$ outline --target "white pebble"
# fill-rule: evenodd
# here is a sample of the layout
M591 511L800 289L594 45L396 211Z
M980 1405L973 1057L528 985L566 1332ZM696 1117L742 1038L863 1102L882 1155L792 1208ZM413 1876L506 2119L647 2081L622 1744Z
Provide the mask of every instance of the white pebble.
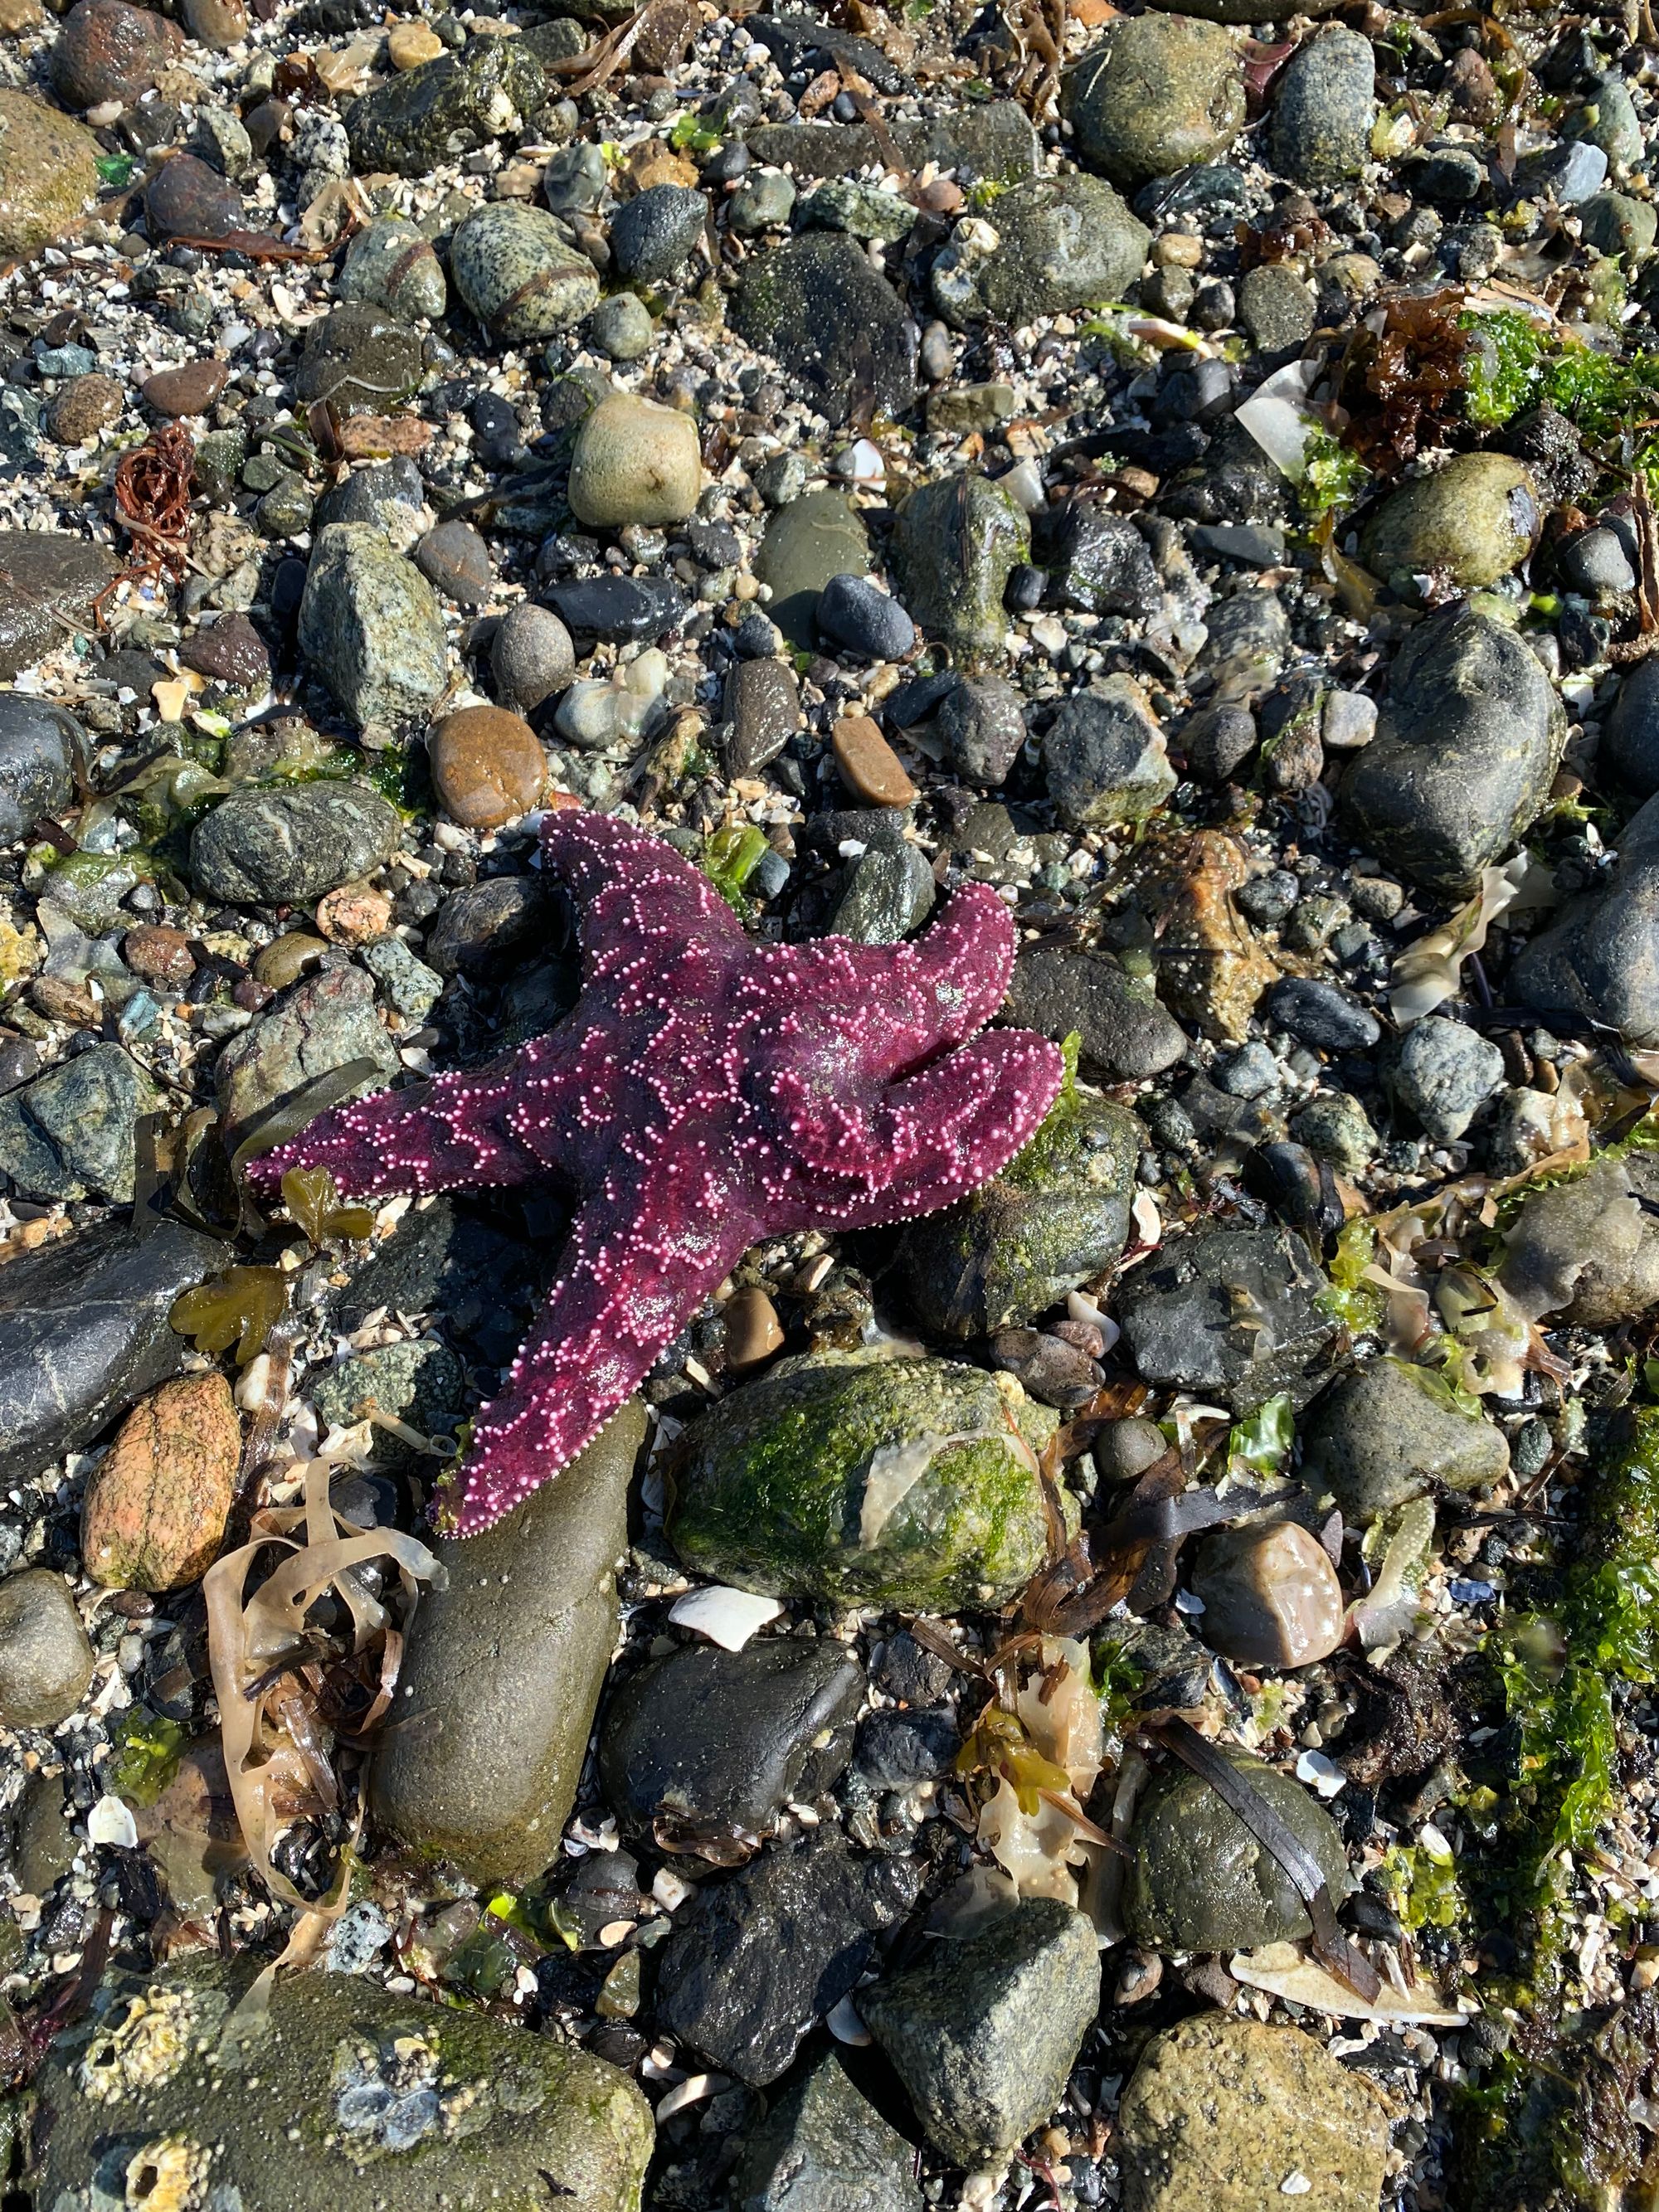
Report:
M88 1817L87 1829L88 1839L95 1844L110 1845L131 1850L137 1848L138 1836L132 1813L121 1799L106 1793L93 1807Z
M732 1652L740 1651L762 1626L778 1617L783 1609L777 1601L719 1584L690 1591L678 1600L669 1612L672 1623L685 1627Z

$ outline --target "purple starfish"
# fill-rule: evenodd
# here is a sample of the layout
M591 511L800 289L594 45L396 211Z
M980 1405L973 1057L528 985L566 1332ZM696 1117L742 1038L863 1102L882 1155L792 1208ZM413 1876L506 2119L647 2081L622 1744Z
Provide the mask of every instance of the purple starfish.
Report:
M794 947L751 942L709 881L662 841L612 817L559 811L544 820L544 860L575 903L584 955L581 999L556 1027L485 1069L454 1073L323 1114L302 1136L253 1164L250 1174L269 1190L289 1168L327 1167L348 1197L558 1181L580 1195L562 1273L500 1395L477 1413L458 1524L463 1535L487 1528L569 1462L604 1425L748 1247L767 1236L891 1223L940 1209L996 1174L1034 1133L1057 1094L1063 1069L1059 1049L1034 1033L1007 1030L975 1036L1005 998L1016 939L1007 908L988 887L962 888L919 943L872 947L836 937Z

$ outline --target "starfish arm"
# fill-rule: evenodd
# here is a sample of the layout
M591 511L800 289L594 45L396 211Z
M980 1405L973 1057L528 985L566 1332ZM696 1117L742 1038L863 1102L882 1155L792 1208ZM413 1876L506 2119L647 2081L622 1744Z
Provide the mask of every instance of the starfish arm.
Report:
M559 1170L556 1147L544 1136L537 1149L514 1133L514 1124L527 1095L534 1097L547 1123L556 1122L559 1101L574 1088L574 1073L563 1034L556 1030L489 1068L448 1073L401 1091L383 1092L321 1114L299 1137L248 1164L247 1174L256 1188L274 1192L283 1174L293 1168L327 1168L343 1196L367 1197L518 1184Z
M1036 1133L1058 1096L1065 1071L1060 1048L1031 1031L1002 1030L983 1035L891 1086L871 1112L862 1146L871 1165L864 1190L830 1202L820 1218L825 1225L852 1228L878 1225L939 1211L973 1191L1004 1169Z
M969 883L953 892L932 925L905 950L915 955L915 979L935 1017L938 1043L957 1045L976 1034L1001 1007L1012 978L1017 948L1016 927L1006 904L988 885Z
M694 966L744 954L747 941L734 914L705 875L661 839L613 817L562 809L544 817L541 838L544 865L569 895L577 910L578 930L583 951L585 985L626 986L635 980L660 979L671 951Z
M688 1213L680 1203L679 1178L669 1177L665 1188L614 1179L586 1200L577 1215L558 1278L498 1397L479 1409L465 1465L457 1531L465 1537L492 1525L568 1464L610 1419L760 1231L759 1224L722 1206Z

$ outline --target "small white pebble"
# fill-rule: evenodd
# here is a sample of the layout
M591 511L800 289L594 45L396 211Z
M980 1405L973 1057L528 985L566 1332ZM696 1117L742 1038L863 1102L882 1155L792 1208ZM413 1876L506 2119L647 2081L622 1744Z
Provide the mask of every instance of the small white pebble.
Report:
M669 1912L676 1911L696 1893L696 1887L665 1866L653 1877L651 1893L658 1904Z
M1310 2179L1298 2170L1293 2170L1279 2185L1279 2194L1290 2197L1298 2197L1310 2194L1313 2185Z
M719 2074L704 2073L691 2075L669 2090L656 2108L656 2117L659 2125L684 2108L718 2093L727 2086L727 2077Z
M711 1585L689 1592L677 1600L667 1616L674 1625L684 1627L734 1653L742 1650L761 1627L777 1618L783 1609L777 1601L721 1585Z

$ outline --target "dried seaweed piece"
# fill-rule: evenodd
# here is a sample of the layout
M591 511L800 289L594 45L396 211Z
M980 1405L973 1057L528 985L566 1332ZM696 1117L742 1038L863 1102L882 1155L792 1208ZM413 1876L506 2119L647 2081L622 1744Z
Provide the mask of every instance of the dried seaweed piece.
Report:
M1460 320L1468 299L1462 289L1448 286L1431 294L1395 295L1354 329L1335 378L1338 400L1349 418L1343 439L1370 467L1384 476L1395 476L1420 452L1445 444L1461 426L1471 335Z
M101 623L104 602L124 583L167 577L175 585L182 580L187 568L191 496L196 449L189 432L175 422L159 428L143 444L124 455L114 473L113 489L117 516L131 541L133 559L105 586L93 603L94 613Z

